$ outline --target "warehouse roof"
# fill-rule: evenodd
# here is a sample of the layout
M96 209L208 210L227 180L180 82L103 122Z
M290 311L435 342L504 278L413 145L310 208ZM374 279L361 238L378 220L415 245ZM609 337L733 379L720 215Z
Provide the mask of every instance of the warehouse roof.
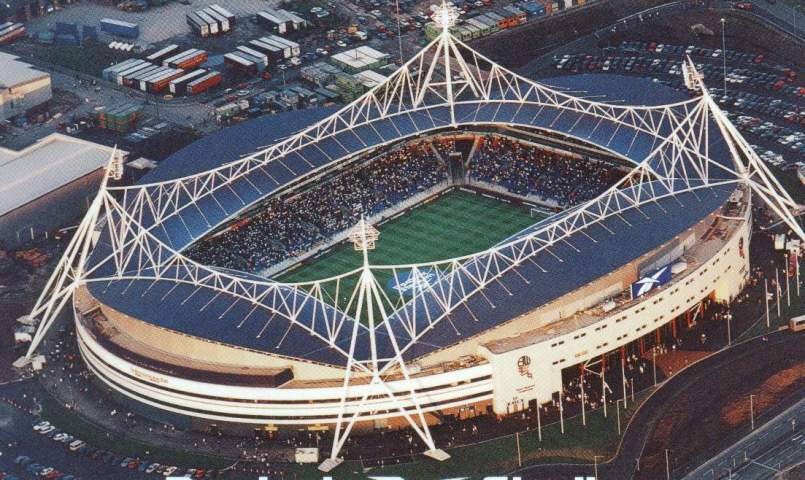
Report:
M40 140L36 143L20 151L0 148L0 176L3 180L0 184L0 217L102 167L108 162L112 148L91 142L55 133Z
M0 52L0 88L8 88L42 78L49 77L48 73L33 68L30 64L20 61L18 56Z
M375 63L388 57L389 55L367 46L362 46L357 48L342 52L331 56L331 59L356 69L362 69L374 65Z

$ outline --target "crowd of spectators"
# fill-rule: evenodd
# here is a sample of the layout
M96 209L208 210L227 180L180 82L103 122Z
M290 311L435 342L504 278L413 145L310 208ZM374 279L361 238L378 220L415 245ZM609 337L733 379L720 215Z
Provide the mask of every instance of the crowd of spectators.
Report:
M188 253L191 258L220 267L255 272L263 271L285 260L297 257L325 243L335 235L354 226L362 215L371 217L447 180L447 171L443 160L455 147L454 141L432 143L427 142L417 143L384 154L355 169L346 171L299 194L271 199L264 206L259 214L239 222L223 233L195 245ZM471 179L496 184L517 195L536 195L546 200L553 200L562 208L596 197L619 178L619 171L606 164L586 159L581 160L551 152L507 138L494 136L486 138L471 160L469 174Z
M221 267L250 271L261 271L289 258L297 257L337 234L354 226L362 215L369 217L381 212L419 193L435 186L447 179L445 166L433 152L429 143L418 143L387 153L354 170L347 171L300 194L287 198L276 198L269 201L258 215L239 223L224 233L194 246L188 255L203 262Z
M523 196L535 195L545 200L552 200L562 207L568 207L595 198L618 180L621 175L619 171L604 163L587 159L578 159L545 150L510 139L499 137L488 137L470 162L470 179L500 185L512 193Z

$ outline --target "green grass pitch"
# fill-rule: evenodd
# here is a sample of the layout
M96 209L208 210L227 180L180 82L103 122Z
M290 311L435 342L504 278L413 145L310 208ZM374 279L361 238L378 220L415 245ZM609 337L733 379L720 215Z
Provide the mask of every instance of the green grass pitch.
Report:
M390 265L419 263L446 259L478 252L486 249L542 219L543 215L531 215L529 209L460 190L453 190L408 212L404 215L379 226L380 236L375 249L369 252L370 263L374 265ZM287 282L303 282L327 278L353 270L362 265L361 253L355 251L351 243L345 242L323 255L279 276L278 281ZM340 292L351 292L355 281L351 278L341 282ZM377 279L385 288L392 273L378 272ZM338 302L349 300L342 295ZM326 285L325 290L333 290L332 286ZM390 296L395 293L387 289Z

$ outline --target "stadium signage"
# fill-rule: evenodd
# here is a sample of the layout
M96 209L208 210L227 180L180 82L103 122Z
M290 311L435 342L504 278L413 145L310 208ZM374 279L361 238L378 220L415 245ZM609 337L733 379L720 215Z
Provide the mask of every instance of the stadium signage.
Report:
M415 290L420 291L428 289L437 283L439 277L437 273L434 269L428 269L419 271L411 270L398 273L387 282L387 287L391 290L393 290L404 296L411 296Z
M672 278L671 265L665 265L651 272L631 285L631 296L633 300L647 293L652 290L661 286L669 282Z
M523 355L518 359L517 364L518 373L522 376L529 378L534 378L530 370L531 359L528 355Z
M162 377L150 374L139 369L134 367L132 367L131 371L134 376L141 379L157 384L166 384L167 380Z

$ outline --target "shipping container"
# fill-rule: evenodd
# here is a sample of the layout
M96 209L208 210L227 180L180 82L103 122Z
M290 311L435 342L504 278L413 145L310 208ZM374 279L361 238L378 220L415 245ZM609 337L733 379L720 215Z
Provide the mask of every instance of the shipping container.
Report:
M8 43L12 41L25 35L26 31L25 26L21 23L16 23L11 25L0 31L0 44Z
M209 29L209 25L203 20L194 12L193 12L186 15L186 20L188 24L195 33L203 38L208 37L210 33Z
M102 71L102 78L111 81L115 81L117 73L122 71L139 62L143 62L140 59L132 58L116 64L106 68Z
M269 35L268 38L272 40L276 43L284 46L291 49L291 56L298 56L301 52L299 43L290 40L285 38L274 35Z
M138 63L133 64L131 67L121 71L117 73L115 78L115 82L121 85L124 84L123 80L127 77L137 72L154 65L153 63L147 62L143 60L138 60Z
M503 6L503 10L510 12L516 21L513 26L522 25L527 21L525 11L518 7L513 5L509 5L504 7Z
M230 29L234 28L236 21L236 17L228 10L221 6L217 4L212 4L209 8L213 9L220 15L227 19L229 23Z
M282 53L282 59L286 59L293 56L292 50L289 46L282 43L276 41L275 38L280 38L275 36L269 37L262 37L258 40L265 44L279 49Z
M285 20L286 24L289 28L290 31L297 31L305 28L307 24L306 20L302 18L293 12L287 10L281 9L274 10L274 14Z
M159 93L167 88L172 80L179 78L184 74L184 71L180 69L171 69L158 76L150 78L146 80L141 80L140 84L140 88L142 91L146 91L150 93Z
M212 72L187 84L187 91L188 95L194 95L200 93L221 83L221 75L217 72Z
M136 126L137 121L142 113L142 105L136 104L125 104L116 107L106 108L100 107L95 113L98 124L101 128L113 130L120 132L127 132L133 130Z
M175 68L179 68L185 70L190 70L200 66L207 62L208 58L208 53L202 50L195 53L180 60L173 62L168 66Z
M147 56L146 60L150 62L159 62L170 55L175 53L179 47L176 43L165 47Z
M273 44L269 44L258 39L259 40L253 40L248 43L250 47L267 55L272 63L279 61L285 58L283 49Z
M220 33L218 23L211 17L202 11L197 11L195 12L198 17L209 25L209 31L210 35L216 35Z
M207 61L208 57L206 51L197 49L189 49L164 60L162 64L167 67L187 69L196 67Z
M256 14L256 19L261 26L279 34L285 34L288 30L288 23L286 19L276 15L271 11L261 11Z
M137 24L108 18L105 18L100 20L101 31L108 34L125 38L137 38L139 35L139 27Z
M235 53L228 53L224 55L224 62L237 71L250 75L257 75L257 65L253 62Z
M230 25L227 19L219 14L215 11L209 8L207 8L202 11L206 14L215 21L216 21L218 25L218 29L220 33L226 33L230 31Z
M142 74L146 73L149 71L153 72L156 68L160 68L153 64L145 63L138 66L118 74L117 81L118 84L126 86L130 86L134 83L131 80L132 77Z
M164 66L168 66L172 63L178 61L195 53L201 50L196 49L187 49L189 50L184 50L180 52L166 58L162 60L161 64Z
M261 37L259 40L267 44L280 48L283 52L283 58L290 58L299 55L300 51L299 44L275 35L271 35L266 37Z
M158 72L163 71L165 67L154 65L128 76L124 80L124 85L131 86L135 88L139 88L139 83L141 79L150 77Z
M263 69L267 68L269 64L269 60L267 56L263 53L255 50L246 46L238 46L237 50L259 60L262 65Z
M172 80L169 84L169 91L175 95L184 95L187 91L187 84L208 74L207 70L199 69Z

